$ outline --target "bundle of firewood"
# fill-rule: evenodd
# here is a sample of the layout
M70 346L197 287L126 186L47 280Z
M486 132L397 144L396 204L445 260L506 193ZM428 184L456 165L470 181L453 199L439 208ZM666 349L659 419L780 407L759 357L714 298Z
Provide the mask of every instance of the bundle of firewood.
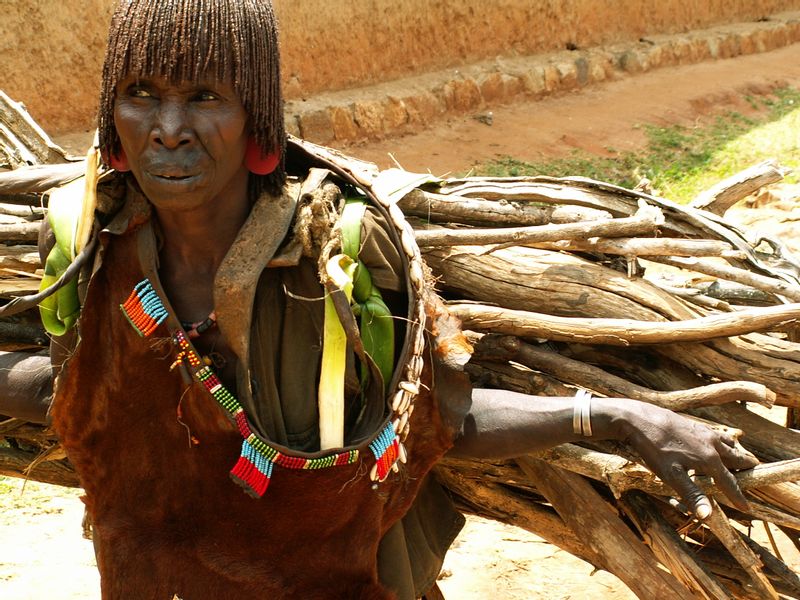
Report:
M730 506L710 479L699 474L695 479L716 500L713 515L701 523L690 516L668 488L643 467L625 445L590 441L558 447L541 455L496 462L446 460L435 472L464 510L528 529L575 555L617 575L641 598L800 598L800 579L784 561L775 534L800 548L800 436L794 429L800 404L800 348L797 325L800 314L800 264L779 240L764 236L753 239L721 216L737 201L784 177L782 169L767 162L719 184L687 208L647 193L584 179L520 178L473 178L426 183L406 194L398 204L414 224L417 241L451 311L461 319L476 351L466 368L476 385L543 395L573 395L578 387L597 395L631 398L656 404L732 431L763 464L737 477L751 505L747 514ZM9 299L38 289L39 259L34 244L43 210L40 192L81 166L49 155L27 163L66 163L18 174L0 172L0 298ZM14 419L0 422L0 473L77 487L77 478L49 429ZM0 320L0 350L45 351L46 338L34 309ZM21 140L0 137L0 162L13 169L13 157Z
M729 506L708 478L696 478L722 505L702 524L686 514L664 486L619 445L595 442L561 446L540 456L501 462L447 461L437 472L466 510L523 527L624 580L639 597L800 598L800 578L782 561L780 550L755 542L781 530L797 546L800 542L800 435L791 429L800 400L800 344L795 343L800 307L800 264L778 240L763 236L753 240L719 215L738 200L783 176L781 168L767 162L725 181L688 208L651 195L585 179L519 178L454 180L412 191L399 205L418 220L417 240L453 313L459 316L475 345L475 354L467 368L477 386L502 388L537 395L573 395L577 386L599 395L638 399L684 413L715 426L742 431L741 442L764 463L738 477L752 507L747 515ZM751 526L762 535L748 535Z

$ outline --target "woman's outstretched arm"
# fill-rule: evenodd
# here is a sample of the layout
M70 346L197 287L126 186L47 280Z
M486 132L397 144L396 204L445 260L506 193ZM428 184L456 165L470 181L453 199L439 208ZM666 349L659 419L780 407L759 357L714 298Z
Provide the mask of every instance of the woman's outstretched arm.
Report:
M0 415L18 418L30 422L43 424L47 422L48 411L52 397L52 369L50 356L18 352L0 352Z
M698 517L703 518L710 513L711 503L686 472L690 470L713 477L717 485L736 506L746 510L747 503L731 471L755 467L759 460L738 443L733 435L716 431L702 424L673 412L653 405L629 399L592 398L590 414L592 437L599 440L618 440L628 442L640 455L650 470L672 487ZM450 455L479 458L508 458L547 449L563 443L584 439L579 427L573 427L576 399L560 397L536 397L503 390L473 389L472 405Z

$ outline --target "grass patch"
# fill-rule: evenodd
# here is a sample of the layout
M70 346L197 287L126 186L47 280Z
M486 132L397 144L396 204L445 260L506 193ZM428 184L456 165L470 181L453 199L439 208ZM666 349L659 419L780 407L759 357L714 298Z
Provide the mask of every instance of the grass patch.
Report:
M620 152L612 157L599 157L579 150L567 157L538 162L526 162L507 156L474 169L472 174L486 176L508 176L545 175L557 177L584 176L632 188L645 176L662 196L681 202L688 202L700 192L727 177L768 158L774 158L782 165L797 171L800 167L800 155L798 145L800 138L800 89L783 88L766 97L744 96L745 100L760 111L758 115L750 117L731 111L716 117L710 123L696 127L643 125L648 141L646 148L635 152ZM797 175L791 175L786 181L793 183L798 181Z
M15 490L14 486L6 477L0 476L0 495L7 494Z

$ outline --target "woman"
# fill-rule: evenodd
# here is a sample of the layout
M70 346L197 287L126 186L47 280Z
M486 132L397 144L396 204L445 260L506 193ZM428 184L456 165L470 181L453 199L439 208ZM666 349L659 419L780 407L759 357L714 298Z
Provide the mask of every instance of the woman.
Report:
M402 247L398 219L375 202L363 218L360 258L394 311L412 317L398 335L411 341L400 350L386 396L370 387L362 392L350 368L344 448L320 450L316 395L320 366L324 292L317 275L318 249L308 242L303 257L294 252L304 234L300 213L308 204L369 191L328 155L285 140L274 17L269 2L262 0L126 0L117 6L111 25L100 108L100 148L108 164L120 174L100 190L118 209L100 217L103 227L93 274L83 283L78 342L63 340L68 352L52 352L57 366L68 355L57 381L52 420L85 488L105 598L240 598L246 596L300 598L414 598L430 588L461 520L426 473L445 452L477 457L513 457L586 436L628 441L701 519L711 506L686 473L691 468L711 475L736 505L746 504L729 469L751 468L757 461L734 440L665 410L629 400L578 398L535 398L498 390L471 390L464 374L451 364L450 347L465 348L444 311L416 277L408 278L419 252ZM427 317L429 353L421 350L421 309Z

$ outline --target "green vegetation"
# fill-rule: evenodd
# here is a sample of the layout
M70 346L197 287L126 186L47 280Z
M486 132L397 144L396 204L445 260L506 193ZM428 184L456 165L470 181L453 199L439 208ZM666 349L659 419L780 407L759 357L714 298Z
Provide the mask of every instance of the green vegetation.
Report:
M6 477L0 476L0 495L12 492L15 489Z
M584 176L631 188L646 176L660 195L679 202L689 202L696 194L733 174L768 158L775 158L781 165L797 171L800 167L800 89L783 88L766 97L744 96L745 100L759 112L753 117L730 111L717 117L712 122L696 127L643 125L648 139L647 148L636 152L620 152L612 157L600 157L578 150L568 157L541 162L529 163L506 157L475 169L472 174L487 176L547 175L556 177ZM786 181L798 182L797 175L792 175Z

